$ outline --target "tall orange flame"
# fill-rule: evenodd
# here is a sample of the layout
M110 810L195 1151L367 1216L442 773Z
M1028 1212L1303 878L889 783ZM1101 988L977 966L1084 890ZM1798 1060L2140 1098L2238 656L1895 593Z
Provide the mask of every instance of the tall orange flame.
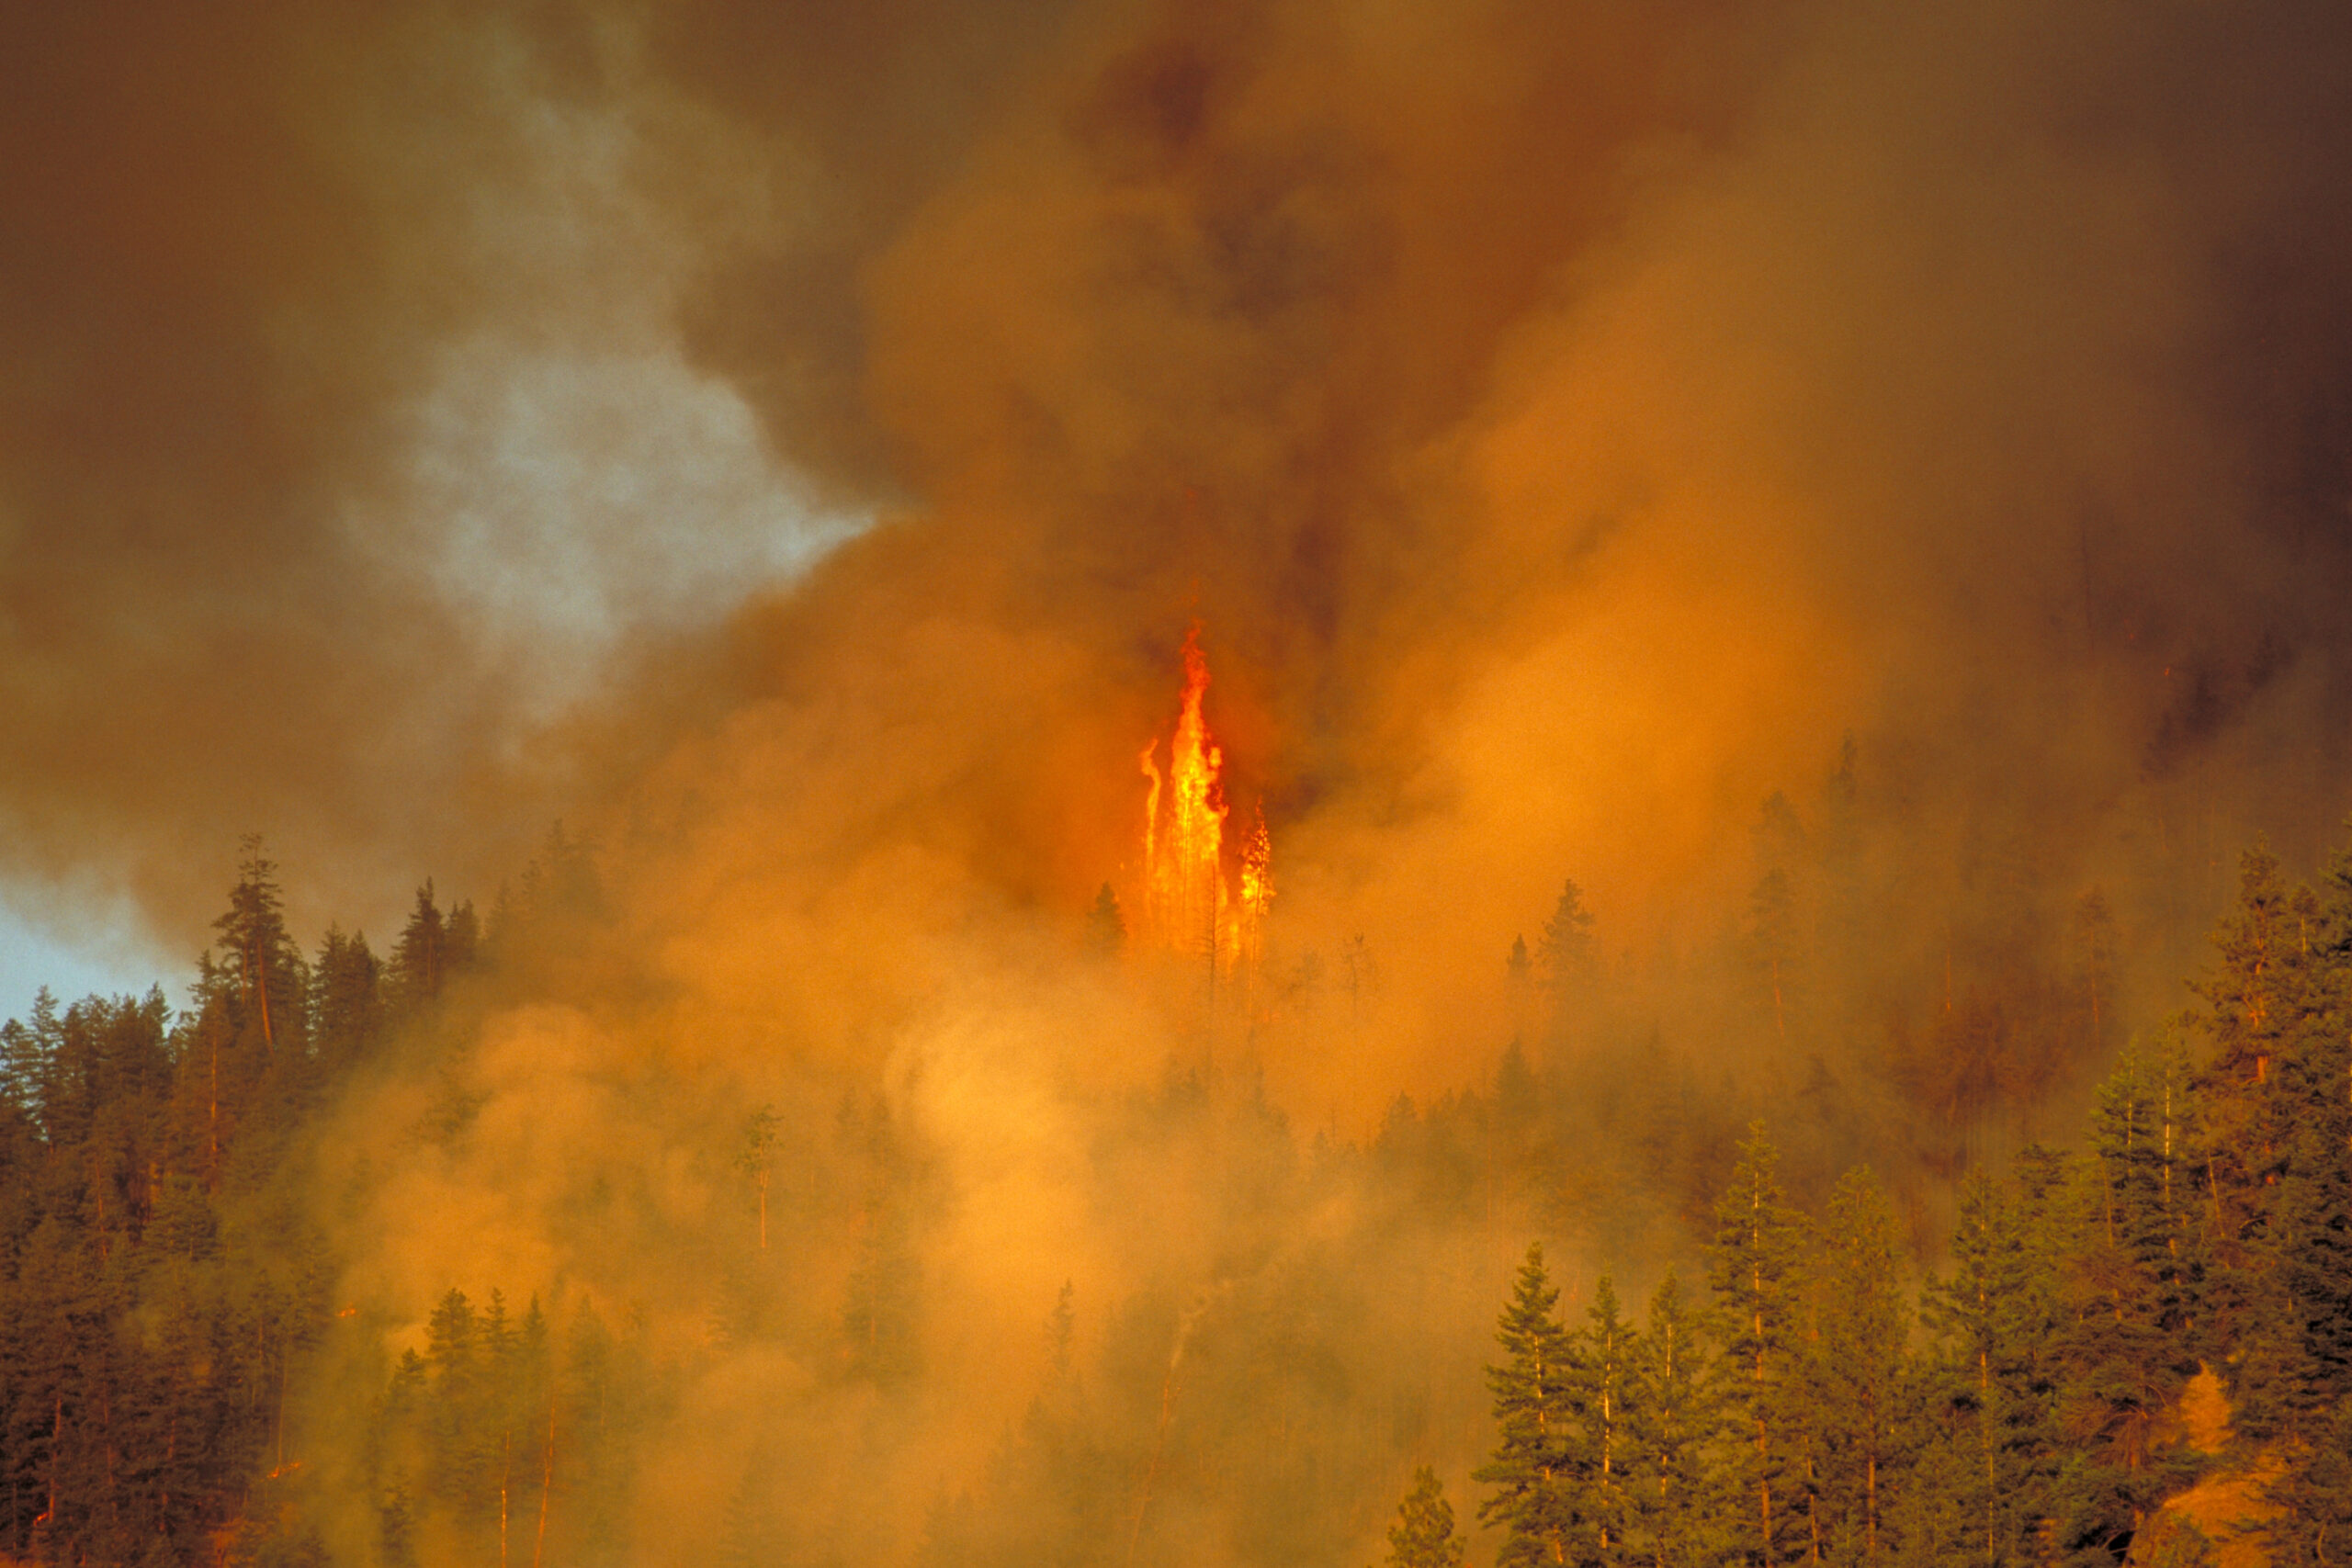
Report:
M1206 723L1203 704L1211 679L1195 623L1182 647L1185 682L1164 775L1159 763L1157 738L1141 751L1140 768L1148 784L1145 806L1143 918L1145 927L1159 942L1182 953L1202 955L1227 971L1254 966L1258 952L1258 927L1272 896L1269 840L1261 808L1241 850L1239 892L1229 890L1223 860L1227 807L1220 781L1224 757Z

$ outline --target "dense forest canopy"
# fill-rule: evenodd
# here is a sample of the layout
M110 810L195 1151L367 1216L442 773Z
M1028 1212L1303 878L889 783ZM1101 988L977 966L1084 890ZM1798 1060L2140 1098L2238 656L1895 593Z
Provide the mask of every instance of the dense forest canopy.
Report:
M1493 983L1542 990L1483 1083L1421 1106L1401 1096L1368 1139L1299 1134L1249 1069L1170 1058L1157 1084L1069 1097L1088 1122L1065 1176L1128 1227L1179 1214L1187 1235L1129 1237L1151 1267L1118 1293L1077 1291L1086 1238L1034 1262L1073 1270L1012 1347L968 1329L974 1169L924 1089L793 1066L755 1105L691 1065L650 1080L610 1057L503 1104L494 1012L565 1012L559 1033L587 1028L575 964L616 923L589 850L558 833L486 920L423 887L389 955L332 926L308 956L286 929L276 868L252 840L183 1010L162 993L38 1006L0 1029L4 1551L49 1562L1350 1562L1373 1548L1376 1505L1411 1475L1387 1534L1396 1568L1522 1564L2218 1562L2336 1562L2352 1506L2352 848L2312 892L2252 849L2190 1008L2115 1053L2094 1036L2073 1065L2097 1084L2071 1137L1976 1158L1956 1130L1998 1118L1890 1055L1873 1075L1701 1082L1656 1030L1591 1018L1593 920L1569 883L1533 960L1518 942ZM423 1270L386 1271L374 1213L513 1149L502 1116L563 1117L588 1086L630 1094L654 1145L529 1171L560 1264L428 1224ZM1064 961L1131 985L1157 961L1120 934L1073 922ZM1759 945L1792 974L1814 939L1759 942L1740 932L1765 1042L1787 1030ZM2047 1067L1988 1079L1989 1105L2043 1099ZM630 1293L645 1250L676 1273L658 1298ZM1947 1135L1887 1142L1883 1107ZM2095 966L2076 976L2074 1012L2103 1007ZM1835 1164L1871 1139L1892 1169ZM1503 1237L1539 1239L1511 1272Z

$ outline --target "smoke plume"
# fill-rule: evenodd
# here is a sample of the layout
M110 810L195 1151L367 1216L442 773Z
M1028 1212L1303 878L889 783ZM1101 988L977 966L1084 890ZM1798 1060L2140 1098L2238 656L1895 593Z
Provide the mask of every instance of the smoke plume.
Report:
M9 873L127 886L175 945L202 939L238 831L268 833L302 918L383 920L424 874L487 903L556 818L594 848L602 900L447 1014L432 1054L356 1089L317 1157L370 1345L314 1380L322 1455L349 1392L453 1284L627 1321L679 1380L644 1431L633 1538L697 1562L745 1496L861 1562L910 1551L923 1527L883 1500L971 1487L1049 1375L1041 1326L1067 1280L1099 1416L1153 1453L1130 1559L1273 1560L1182 1465L1188 1427L1250 1383L1227 1322L1300 1298L1334 1359L1296 1418L1363 1409L1401 1359L1422 1402L1394 1424L1446 1463L1476 1449L1477 1339L1516 1246L1575 1193L1455 1227L1383 1220L1370 1177L1319 1177L1298 1147L1368 1142L1394 1101L1489 1085L1511 1039L1556 1076L1655 1040L1723 1127L1812 1074L1824 1160L1867 1154L1926 1193L1956 1156L1906 1139L1887 1095L1975 1115L1942 1077L1974 987L2062 998L2091 889L2112 909L2127 1028L2160 1017L2256 830L2308 863L2344 813L2352 489L2352 19L2316 3L1895 6L1858 0L867 6L537 4L320 9L243 0L195 17L113 5L16 8L0 26L0 668L16 739L0 768ZM1277 893L1245 1023L1219 1024L1178 962L1082 951L1098 887L1129 897L1140 856L1139 746L1165 729L1197 622L1231 805L1266 813ZM1594 918L1589 996L1566 1010L1512 988L1512 939L1535 946L1568 878ZM845 1381L833 1336L879 1274L920 1279L919 1361ZM751 1257L735 1140L760 1105L802 1132L775 1190L787 1240ZM1596 1267L1653 1268L1689 1214L1673 1193L1568 1240ZM2020 1076L2019 1127L2042 1129L2114 1041L2099 1026ZM870 1390L896 1377L929 1416L892 1431ZM1392 1455L1362 1450L1344 1481L1380 1495ZM1810 956L1783 984L1780 897Z

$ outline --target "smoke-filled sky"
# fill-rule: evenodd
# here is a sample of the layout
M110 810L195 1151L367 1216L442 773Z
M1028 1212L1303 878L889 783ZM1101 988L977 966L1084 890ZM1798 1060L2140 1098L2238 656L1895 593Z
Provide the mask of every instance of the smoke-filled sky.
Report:
M1193 0L1186 5L551 1L156 6L0 6L0 875L31 952L182 982L233 876L239 835L266 834L306 946L333 918L387 946L419 880L487 908L558 821L593 847L608 917L541 984L467 998L425 1061L355 1081L318 1153L351 1299L397 1345L448 1286L639 1309L654 1343L704 1347L677 1429L732 1449L648 1448L647 1536L681 1562L764 1443L836 1465L866 1418L825 1356L863 1232L858 1116L923 1152L916 1217L938 1413L872 1468L897 1498L971 1478L1035 1387L1034 1325L1073 1280L1083 1359L1129 1330L1138 1410L1216 1314L1363 1232L1362 1194L1263 1200L1240 1134L1144 1133L1120 1094L1214 1056L1298 1131L1362 1139L1396 1098L1487 1083L1525 1011L1503 968L1574 877L1592 910L1609 1030L1704 1089L1812 1066L1844 1085L1838 1150L1876 1150L1870 1098L1972 987L2059 1019L2069 914L2105 889L2133 1031L2167 1010L2255 831L2305 871L2351 805L2352 12L2313 0L1883 4L1871 0ZM1086 913L1106 882L1135 909L1147 740L1167 732L1195 623L1236 815L1266 814L1276 892L1242 1024L1224 1025L1167 972L1083 956ZM1472 1452L1479 1334L1526 1216L1489 1213L1487 1235L1407 1239L1349 1330L1365 1359L1461 1371L1440 1461ZM709 1335L747 1224L727 1160L748 1105L784 1108L805 1230L763 1279L803 1339ZM1779 870L1807 866L1808 996L1759 1004L1752 963ZM1554 1073L1602 1027L1537 1042ZM375 1393L320 1384L318 1409L358 1411ZM2071 1060L2018 1093L2080 1087Z
M15 6L0 25L0 622L9 729L0 812L18 904L136 908L165 953L200 942L242 831L267 834L307 931L334 915L386 932L417 878L485 900L559 816L621 859L700 979L724 986L751 912L847 900L916 920L1069 919L1133 856L1136 743L1165 722L1184 626L1202 622L1235 802L1265 801L1293 928L1387 948L1395 988L1443 1014L1574 874L1615 943L1671 942L1709 868L1747 843L1768 792L1815 790L1848 734L1932 842L1973 838L2126 882L2132 844L2198 823L2217 864L2257 825L2302 852L2341 810L2352 376L2349 23L2324 5L1329 4L784 6ZM1404 1080L1442 1071L1402 1024L1385 1059Z

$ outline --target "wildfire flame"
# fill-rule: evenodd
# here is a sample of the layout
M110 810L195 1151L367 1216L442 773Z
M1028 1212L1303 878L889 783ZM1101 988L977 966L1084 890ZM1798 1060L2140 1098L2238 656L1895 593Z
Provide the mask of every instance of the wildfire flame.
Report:
M1164 946L1210 958L1214 968L1252 970L1258 957L1260 923L1271 900L1270 840L1261 806L1240 847L1238 891L1230 888L1224 862L1224 832L1228 811L1222 789L1223 753L1205 723L1203 703L1211 679L1195 623L1182 648L1184 679L1180 712L1170 743L1165 773L1158 760L1160 741L1156 738L1143 749L1138 761L1148 784L1145 802L1142 920L1145 930Z

